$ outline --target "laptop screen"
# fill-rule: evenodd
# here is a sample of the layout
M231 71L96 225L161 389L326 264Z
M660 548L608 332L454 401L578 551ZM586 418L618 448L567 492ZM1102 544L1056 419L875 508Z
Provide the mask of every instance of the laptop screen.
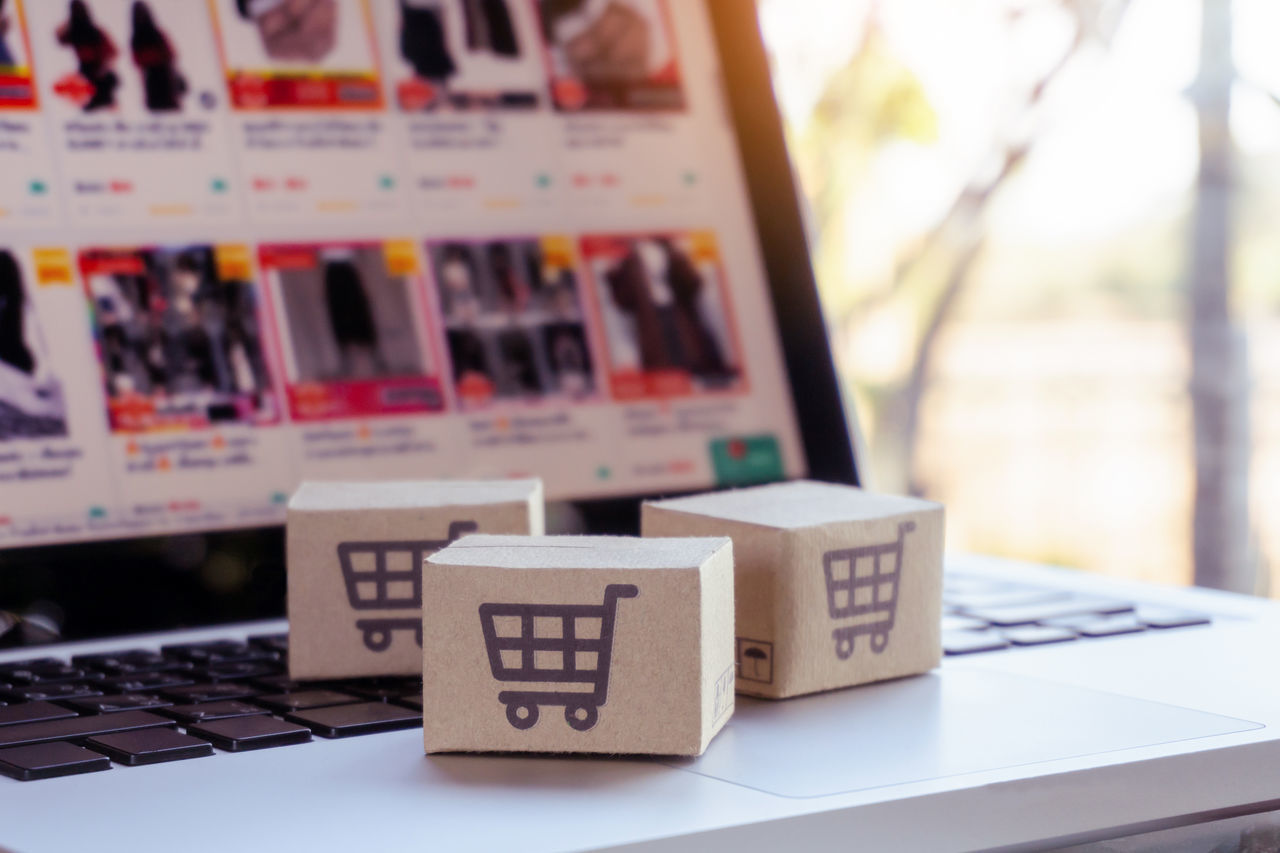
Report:
M550 500L578 500L693 490L804 475L807 467L708 10L702 4L661 0L82 0L0 0L0 548L279 525L289 494L301 480L541 475Z

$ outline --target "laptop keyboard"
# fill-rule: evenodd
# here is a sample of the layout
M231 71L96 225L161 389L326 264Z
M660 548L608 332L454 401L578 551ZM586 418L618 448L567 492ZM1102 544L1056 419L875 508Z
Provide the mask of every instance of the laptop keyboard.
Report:
M289 679L286 667L288 635L272 634L233 640L132 649L63 659L44 656L0 665L0 774L25 781L107 770L113 763L134 766L205 757L216 751L239 752L307 743L314 738L352 737L421 726L422 717L421 680L412 678L352 679L301 683ZM1206 615L1148 607L1130 602L980 577L948 574L944 588L943 647L949 657L1166 630L1209 623Z
M947 656L965 655L1134 634L1209 624L1210 618L1204 614L1143 605L1130 601L1081 594L1061 589L959 574L948 573L944 581L942 639L943 650Z
M335 739L421 726L421 680L412 678L355 679L301 683L290 680L286 672L287 636L280 634L79 656L66 660L49 656L0 664L0 774L27 781L109 769L112 761L129 766L205 757L217 750L237 752L306 743L316 736Z

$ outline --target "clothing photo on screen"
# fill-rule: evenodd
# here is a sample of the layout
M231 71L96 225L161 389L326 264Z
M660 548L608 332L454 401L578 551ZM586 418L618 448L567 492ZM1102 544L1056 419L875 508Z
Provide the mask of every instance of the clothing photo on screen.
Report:
M551 58L553 95L558 108L566 110L587 109L683 109L684 103L674 42L663 0L538 0L543 32Z
M115 108L120 79L115 67L119 51L110 35L95 19L86 0L69 0L67 20L56 30L57 43L74 53L80 85L75 87L64 83L60 88L76 101L85 113Z
M530 78L520 60L526 55L510 0L397 0L399 12L399 54L415 75L397 86L401 109L415 110L536 107L538 81Z
M178 66L178 57L168 36L158 25L149 4L141 0L135 0L131 8L132 31L130 43L132 58L142 77L145 108L151 112L168 112L180 110L188 89L187 82Z
M569 396L582 396L590 393L594 388L592 361L584 327L581 322L567 321L555 321L542 327L542 344L546 352L556 391Z
M389 274L381 246L327 247L316 251L313 265L278 270L296 375L290 378L297 382L335 382L424 375L426 371L421 342L415 329L409 277Z
M0 441L24 438L46 438L67 436L67 426L65 403L60 383L47 367L47 350L26 288L22 269L14 253L0 248Z
M628 349L637 357L639 369L645 372L678 371L689 373L707 388L722 387L732 382L739 374L726 333L727 323L722 306L711 300L714 284L707 281L706 273L669 237L633 239L626 253L604 272L603 280L609 307L620 314L624 322L615 324L616 330L627 338Z
M8 0L0 0L0 70L8 71L18 67L15 50L10 45L10 39L18 36L16 24L9 6Z
M234 109L254 111L304 109L333 110L382 110L384 102L379 56L375 44L373 0L209 0L230 102ZM384 17L395 12L394 0L376 0ZM394 54L394 44L386 44L388 61Z
M338 14L337 0L234 0L241 19L256 29L264 52L270 59L284 63L320 64L333 51L337 40Z
M464 404L475 405L497 400L534 399L555 396L578 398L593 394L596 386L575 273L571 270L549 262L539 239L503 239L472 242L451 242L427 246L438 287L455 381Z
M340 371L342 376L385 375L391 373L379 347L379 335L374 323L372 310L361 274L353 262L345 258L337 257L326 261L323 268L325 301L331 331L338 350L341 364Z
M264 357L256 287L247 281L219 277L211 246L118 251L90 249L82 258L105 375L113 426L131 432L180 424L196 427L229 422L256 423L273 421L277 414L268 367Z
M0 0L0 77L5 78L0 86L0 109L29 109L36 106L37 101L29 54L28 32L24 27L25 22L23 0Z

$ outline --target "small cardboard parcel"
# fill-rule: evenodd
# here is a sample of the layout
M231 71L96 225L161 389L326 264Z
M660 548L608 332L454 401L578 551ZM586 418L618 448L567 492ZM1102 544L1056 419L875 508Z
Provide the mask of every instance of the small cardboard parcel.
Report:
M944 506L920 499L872 493L852 487L805 480L645 503L641 512L644 536L731 536L735 553L737 691L767 698L782 698L926 672L941 661L941 610Z
M287 516L287 577L290 632L289 668L292 679L308 679L421 674L421 574L424 558L458 537L474 532L541 534L544 526L543 488L540 479L477 481L303 482L290 501Z
M472 535L430 556L423 574L423 710L425 751L514 751L678 755L699 755L729 718L734 706L732 543L726 538L642 539L631 537L535 537Z

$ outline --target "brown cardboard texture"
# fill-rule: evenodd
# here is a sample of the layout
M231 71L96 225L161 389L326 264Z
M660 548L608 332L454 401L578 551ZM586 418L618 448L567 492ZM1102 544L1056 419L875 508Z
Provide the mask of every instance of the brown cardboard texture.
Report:
M462 535L477 531L504 533L543 533L543 491L540 479L484 481L306 482L301 485L289 503L287 518L287 575L291 678L302 679L421 674L421 568L425 557Z
M646 539L631 537L526 537L477 535L465 537L429 558L424 573L424 744L426 752L495 751L700 755L734 708L732 545L726 538Z
M641 511L644 536L730 536L735 554L737 692L769 698L783 698L925 672L941 663L941 604L944 510L941 504L912 498L875 494L848 486L800 481L646 503Z

